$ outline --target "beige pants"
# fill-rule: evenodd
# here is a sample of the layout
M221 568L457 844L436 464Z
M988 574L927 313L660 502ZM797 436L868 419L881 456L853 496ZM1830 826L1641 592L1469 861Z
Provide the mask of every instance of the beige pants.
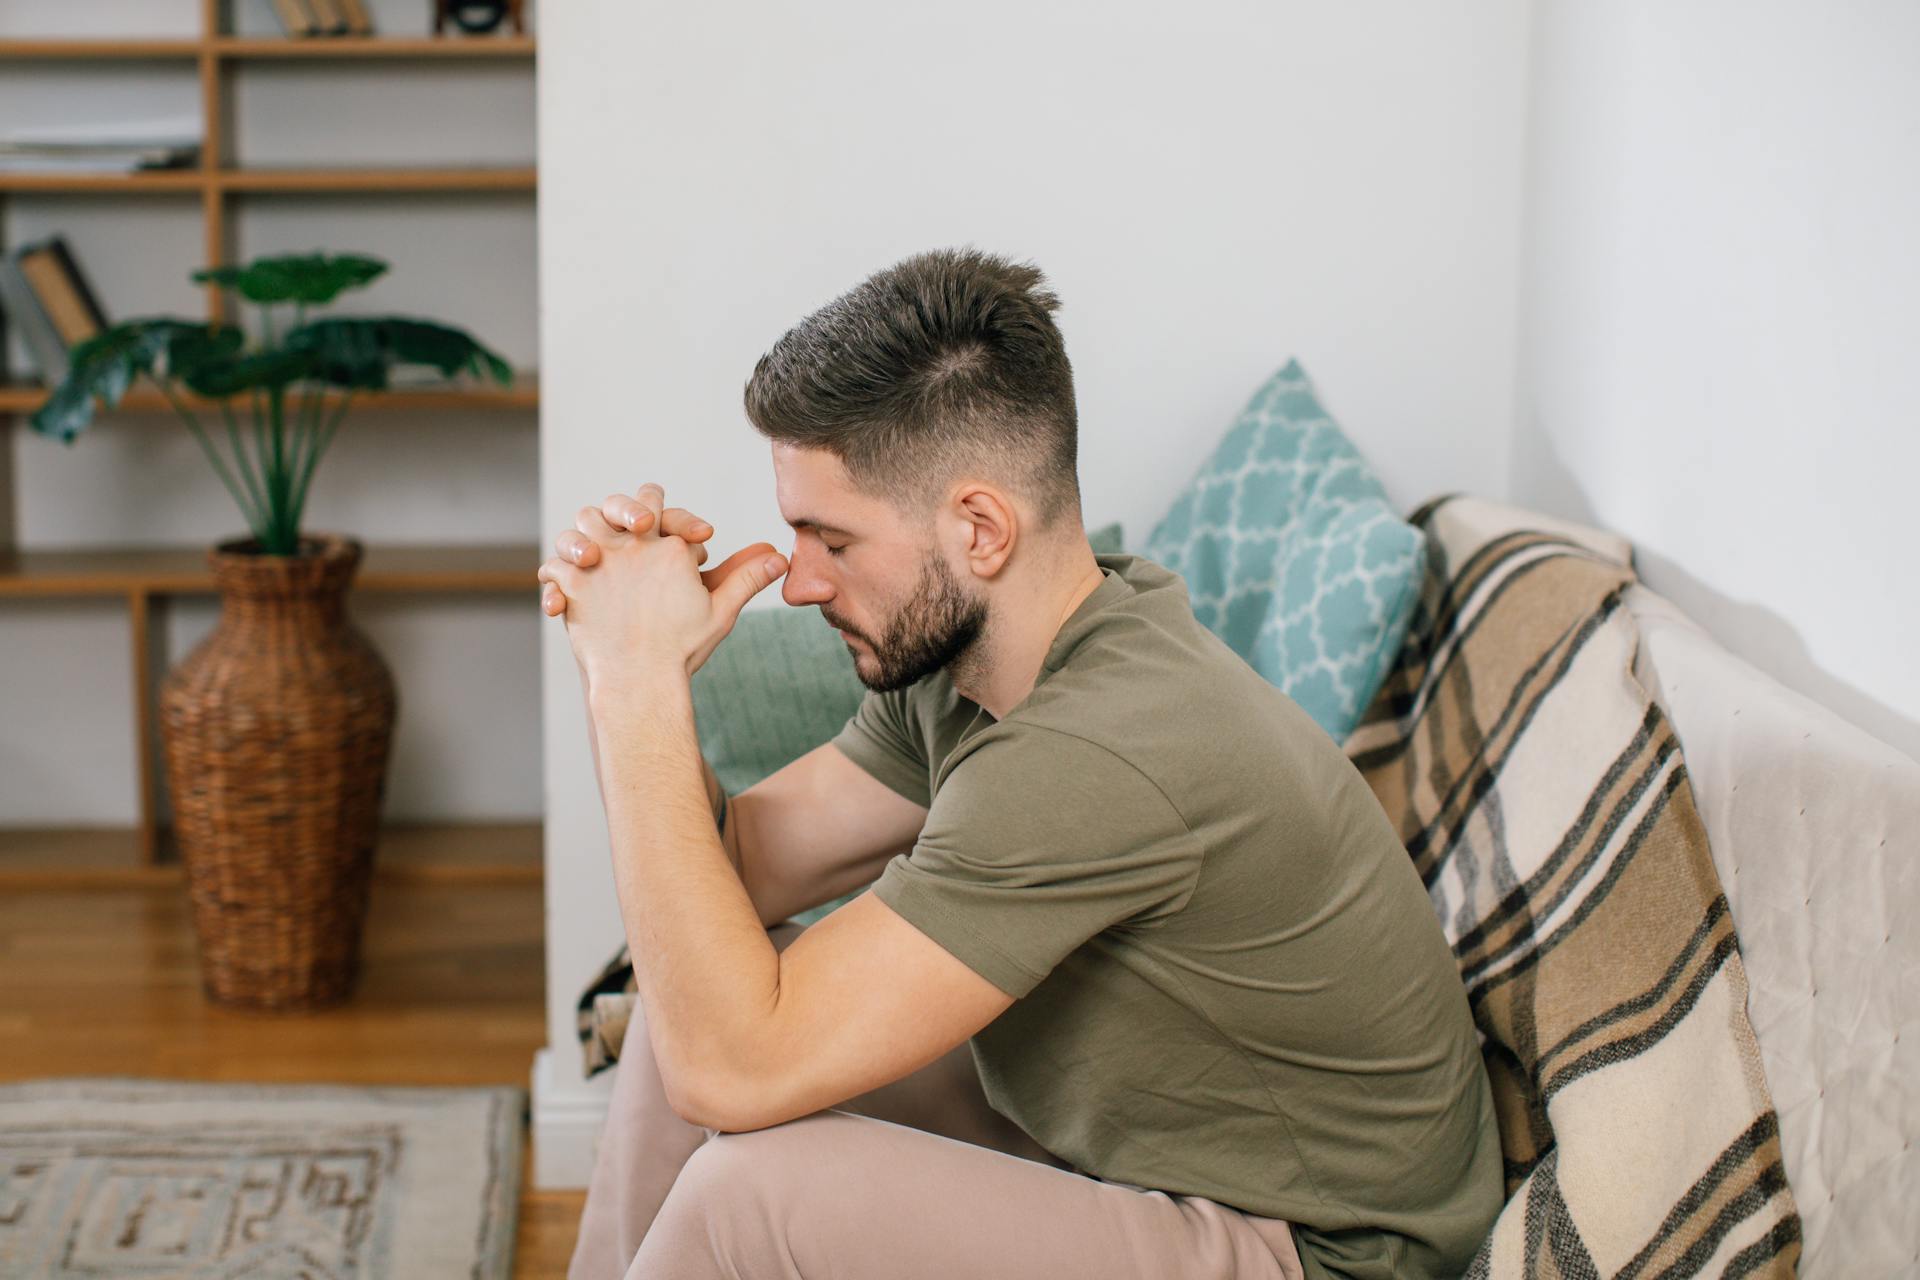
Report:
M1285 1221L1248 1214L1202 1197L1166 1193L1087 1175L1047 1151L987 1104L967 1043L911 1075L833 1107L756 1131L724 1133L681 1120L668 1105L646 1031L643 1008L636 1007L625 1037L568 1280L801 1280L863 1280L1146 1278L1154 1280L1302 1280L1300 1261ZM768 930L782 950L807 927L788 921Z

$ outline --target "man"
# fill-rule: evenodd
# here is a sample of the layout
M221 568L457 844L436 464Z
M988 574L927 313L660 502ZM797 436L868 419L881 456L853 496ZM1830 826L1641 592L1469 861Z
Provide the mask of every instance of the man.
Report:
M571 1275L1021 1277L1440 1276L1462 1271L1500 1209L1503 1179L1491 1097L1456 967L1411 861L1363 780L1319 726L1195 621L1179 577L1135 555L1094 556L1082 529L1072 375L1040 271L967 249L919 254L877 274L791 329L758 363L745 390L746 415L771 442L779 508L796 533L790 559L759 543L702 573L711 528L649 485L584 510L540 571L545 612L563 614L582 677L641 1012L628 1033ZM700 757L687 683L753 595L782 576L788 605L815 605L840 632L869 694L839 736L736 797L726 797ZM806 930L783 920L872 882L872 887Z

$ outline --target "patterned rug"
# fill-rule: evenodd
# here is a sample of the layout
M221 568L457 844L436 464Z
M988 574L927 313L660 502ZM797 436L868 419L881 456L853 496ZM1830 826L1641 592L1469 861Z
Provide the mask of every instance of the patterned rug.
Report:
M0 1276L60 1280L122 1276L153 1280L506 1280L511 1271L527 1101L525 1090L509 1086L460 1088L210 1084L91 1076L0 1085Z

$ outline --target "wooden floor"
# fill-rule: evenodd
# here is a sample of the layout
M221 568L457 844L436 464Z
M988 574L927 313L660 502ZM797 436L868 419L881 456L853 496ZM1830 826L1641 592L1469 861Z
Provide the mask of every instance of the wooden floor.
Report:
M362 986L349 1004L314 1015L257 1015L211 1005L201 992L195 941L184 891L178 886L71 891L10 889L0 900L0 1079L103 1074L209 1081L527 1085L533 1054L545 1042L542 890L536 885L454 885L376 882L367 925ZM564 1277L585 1192L531 1192L530 1168L524 1165L515 1276L523 1280Z

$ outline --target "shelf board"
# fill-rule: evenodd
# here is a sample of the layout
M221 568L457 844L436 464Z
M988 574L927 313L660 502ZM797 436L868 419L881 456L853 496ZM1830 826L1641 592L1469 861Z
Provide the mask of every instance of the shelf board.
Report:
M308 38L219 36L207 42L197 38L139 38L127 39L49 38L0 39L0 60L195 60L205 51L223 59L362 59L375 58L490 59L534 57L536 46L533 36L429 37L376 36L368 37L312 37Z
M215 587L206 561L207 545L29 550L0 550L0 598L121 597L136 593L160 595L212 595ZM356 591L387 593L526 593L531 608L539 587L536 574L543 557L535 544L481 544L477 545L369 544L351 587Z
M379 392L356 392L352 412L364 410L475 409L531 409L539 405L539 384L537 374L523 372L510 386L476 383L444 387L422 386ZM0 414L30 414L37 411L49 393L42 383L0 383ZM172 406L161 392L144 382L128 391L116 408L99 412L154 412L173 414ZM218 405L190 395L184 401L192 409L218 412Z
M172 169L127 173L36 173L0 172L0 192L79 194L116 194L139 195L166 194L198 194L208 186L207 173L199 169Z
M211 44L216 56L235 59L348 59L373 58L473 59L533 57L536 50L534 36L424 37L377 36L367 37L316 37L297 39L270 37L217 37Z
M536 167L403 168L398 166L362 168L308 168L184 169L121 173L0 173L0 192L133 195L217 193L296 194L370 193L375 194L444 192L449 193L529 192L537 189Z
M0 38L0 60L110 60L196 59L202 51L203 42L196 38Z
M382 829L374 858L374 883L479 886L539 886L543 881L543 832L540 822L393 824ZM169 831L162 831L161 862L147 866L140 861L136 827L18 828L0 828L0 892L185 886L185 874Z
M532 167L482 168L392 168L352 169L244 169L216 171L212 176L215 185L227 191L272 193L389 192L437 192L534 191L537 185L537 170Z

